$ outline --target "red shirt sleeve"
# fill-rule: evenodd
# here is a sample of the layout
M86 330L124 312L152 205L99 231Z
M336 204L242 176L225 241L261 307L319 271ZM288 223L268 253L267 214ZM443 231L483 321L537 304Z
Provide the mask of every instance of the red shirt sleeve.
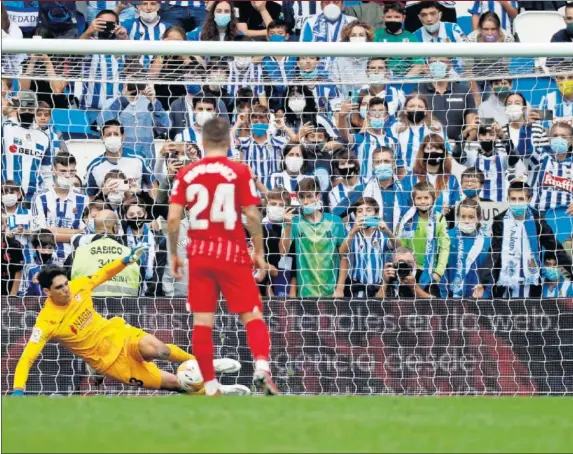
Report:
M177 174L173 184L172 191L170 196L169 203L172 203L183 206L186 206L187 202L186 197L186 192L187 184L184 180L185 173L182 168Z
M237 184L239 195L241 208L254 205L259 206L261 202L257 194L256 184L252 177L248 168L244 164L242 167L242 171L239 175L239 180Z

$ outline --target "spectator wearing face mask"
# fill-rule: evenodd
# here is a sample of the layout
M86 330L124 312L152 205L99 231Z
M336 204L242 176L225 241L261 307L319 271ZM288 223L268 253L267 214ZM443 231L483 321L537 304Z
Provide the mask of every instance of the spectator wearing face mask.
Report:
M510 168L508 157L504 143L498 139L494 129L490 126L486 126L482 125L477 127L477 136L472 140L462 141L463 151L466 158L461 160L464 165L477 168L483 173L484 177L482 195L487 199L497 202L505 202L506 198L509 181L515 177L516 169Z
M298 189L298 185L307 175L307 160L305 156L305 151L303 146L297 143L289 143L282 149L281 172L273 173L270 178L269 189L272 190L278 187L282 188L290 194L290 201L289 205L298 206L299 204L297 196Z
M542 298L573 298L573 286L570 279L566 278L563 274L561 268L557 266L557 258L553 252L546 251L544 255L544 265L541 271L542 284L541 295Z
M146 164L150 167L155 159L155 149L154 142L155 138L166 138L169 126L169 115L164 110L156 95L153 85L148 85L141 79L133 76L124 87L122 96L108 99L104 104L97 120L100 128L110 120L115 120L120 122L124 130L124 146L145 160Z
M503 126L509 122L505 110L505 100L511 92L512 88L512 79L498 79L490 81L490 92L486 100L480 104L478 111L480 118L493 118L495 122Z
M373 42L387 42L391 43L408 42L419 42L415 35L404 29L405 13L404 6L399 2L389 2L384 4L384 24L383 28L376 28L374 35ZM395 77L413 76L424 71L424 60L420 57L413 58L397 57L392 57L387 60L388 68Z
M542 214L546 214L558 219L562 217L573 216L573 186L572 182L573 170L573 126L563 121L559 121L553 124L551 128L550 146L545 147L539 167L533 174L531 179L533 192L532 207Z
M305 135L300 132L309 128L315 123L326 130L329 136L334 137L338 137L339 133L329 117L325 113L319 112L314 95L311 89L303 84L298 86L288 86L285 98L284 106L285 114L285 124L299 134L299 138Z
M71 265L71 279L82 277L92 276L103 266L129 254L130 249L122 244L120 234L121 224L116 213L109 210L103 210L95 216L95 225L96 235L91 238L91 242L82 245L75 250L66 264ZM100 285L93 290L93 297L138 297L140 288L140 264L133 263L113 278Z
M453 159L447 152L444 139L440 136L435 134L431 134L425 137L418 151L412 173L404 177L402 183L405 191L412 191L419 182L427 182L432 185L434 198L433 205L434 210L445 215L448 215L457 202L461 199L461 193L459 183L457 177L452 173Z
M481 280L484 275L480 272L486 265L488 261L490 245L490 238L485 235L481 227L482 217L481 207L475 200L464 199L457 208L457 225L448 232L451 242L449 258L445 276L447 283L447 292L449 297L456 298L489 298L492 281L485 282Z
M359 90L361 86L360 82L366 78L366 71L369 58L356 56L357 57L339 57L335 59L329 67L329 74L330 78L336 85L338 89L344 93L354 92ZM360 21L354 21L343 28L341 32L341 42L364 43L373 41L373 30L371 26L364 22Z
M482 171L475 167L467 167L462 173L460 178L463 197L463 200L469 199L478 202L491 202L492 200L486 197L483 197L484 193L485 175Z
M85 56L82 61L82 72L88 82L83 82L81 101L81 106L87 109L101 109L105 100L119 96L121 91L121 85L120 81L125 63L125 56L94 54ZM118 40L128 40L127 30L119 24L119 16L112 10L101 10L96 17L79 39Z
M534 171L539 165L543 148L550 145L546 132L541 122L539 121L540 117L537 111L528 108L528 104L524 96L518 92L514 92L509 95L505 101L506 114L508 118L508 124L502 127L498 125L493 125L499 137L506 141L506 145L511 155L523 160L528 172Z
M24 197L21 188L12 180L3 181L1 189L2 193L1 201L2 203L2 218L5 223L4 236L7 238L12 238L19 243L26 263L32 263L32 255L30 245L30 233L31 213L28 204L24 202Z
M304 178L299 185L298 197L301 203L301 215L295 216L294 209L287 210L284 216L284 224L279 249L282 255L288 254L293 243L295 244L297 267L297 296L303 298L332 297L339 281L339 272L340 256L338 250L346 236L344 227L339 217L324 212L321 200L321 191L318 181L313 178ZM321 253L317 254L318 249Z
M551 42L573 42L573 2L567 2L565 9L565 18L564 16L565 24L565 28L558 31L552 36Z
M162 281L163 271L167 262L165 237L161 235L157 236L156 229L153 222L148 218L145 204L138 201L123 205L125 228L124 227L125 238L122 243L133 249L140 245L147 245L148 247L140 259L141 295L150 296L160 296L161 291L157 284Z
M466 115L475 111L476 107L475 99L470 90L467 86L455 81L451 82L448 79L451 68L451 63L449 58L445 57L430 57L427 62L429 72L433 80L430 82L420 84L418 91L428 99L433 114L446 129L448 139L455 140L460 140L465 121Z
M321 1L320 4L322 11L321 13L308 17L301 28L300 41L305 42L337 42L341 40L341 31L343 27L356 20L356 17L347 15L342 13L342 9L344 6L344 1Z
M103 143L105 150L103 154L91 161L87 168L87 179L88 179L86 192L92 198L102 190L105 177L110 170L117 169L123 172L130 183L143 190L148 192L151 197L155 200L158 186L156 179L142 157L138 156L132 151L123 146L124 140L124 130L122 125L116 120L109 120L101 127L101 134Z
M355 221L339 250L342 257L340 275L334 297L349 297L370 298L382 296L381 289L383 281L384 261L385 255L396 248L394 235L380 215L380 207L374 198L363 197L355 203ZM345 285L348 276L349 285Z
M159 41L171 24L164 21L158 13L160 6L160 1L141 1L136 7L139 14L139 18L132 20L122 22L122 26L127 30L128 39L139 41ZM142 55L140 62L146 70L150 67L153 57L152 55Z
M213 7L209 9L207 16L203 25L198 27L186 35L189 41L232 41L238 36L242 35L238 28L238 19L235 14L235 10L231 2L222 0L215 2Z
M32 207L32 219L31 230L48 229L54 234L57 246L56 251L57 258L63 262L72 250L70 243L73 236L84 231L85 227L82 219L83 213L89 202L88 196L76 193L73 189L73 181L76 171L76 160L74 156L66 152L61 152L54 158L54 186L46 192L36 196Z
M246 163L251 169L255 179L261 182L263 186L270 187L270 176L278 171L283 150L288 141L286 137L269 133L270 113L266 107L259 105L255 105L252 110L250 125L251 132L250 136L239 139L239 150L242 162ZM285 125L282 119L278 126L278 129L286 129L287 134L296 140L296 134Z
M12 180L24 190L26 200L31 201L33 197L40 187L49 188L52 183L52 153L50 139L43 131L33 128L34 121L38 103L36 95L30 91L20 91L17 99L13 99L12 103L16 111L17 123L9 120L4 122L2 129L2 181Z
M268 264L277 269L277 276L271 277L270 296L287 297L290 293L290 288L291 278L296 271L294 268L295 262L295 251L294 244L292 244L288 254L284 255L280 253L280 240L282 236L284 217L287 211L291 206L291 197L285 188L278 186L265 194L266 204L266 216L263 220L263 233L265 253L265 258Z
M422 25L414 34L419 42L442 43L468 42L468 39L456 22L442 22L442 12L437 2L431 1L421 3L418 15ZM457 59L453 62L456 72L461 73L463 66L463 59Z
M36 111L35 120L33 126L34 127L46 133L49 137L53 154L56 155L62 151L68 151L66 143L61 133L56 131L55 125L51 123L52 117L52 109L49 104L44 101L38 101L38 110Z
M571 275L571 259L556 240L553 232L545 220L539 217L538 213L529 207L532 197L531 188L526 183L514 182L508 188L509 209L495 217L492 227L492 238L490 254L491 263L485 266L483 272L487 273L491 272L496 285L493 290L493 298L505 298L509 297L518 298L539 297L541 293L541 256L543 249L554 254L557 259L557 266L562 267Z
M355 189L359 185L363 185L366 180L360 177L360 164L354 153L348 150L342 149L333 156L333 176L332 188L329 194L329 205L332 210L341 203L341 201L348 197L348 194ZM355 217L351 215L351 222Z
M410 192L404 191L402 184L396 175L396 171L394 153L393 149L389 147L381 147L374 150L372 157L372 165L374 169L374 176L364 184L359 184L333 209L333 213L343 218L348 217L352 221L354 216L350 209L360 197L366 197L373 198L377 203L380 208L381 217L394 233L397 228L402 215L411 205L411 197Z
M429 293L437 297L443 297L443 289L440 284L445 273L450 251L451 242L447 230L447 222L442 213L435 209L436 197L433 185L426 181L421 181L414 186L412 190L413 206L403 216L398 227L396 236L402 245L413 250L418 268L416 280Z
M261 65L253 61L253 57L247 56L236 56L229 63L229 83L227 90L231 97L236 98L239 88L249 87L257 98L264 94L264 87L260 84L263 79L263 71ZM253 40L244 36L240 36L235 39L236 42L242 42L247 43Z
M33 261L25 265L23 271L23 275L20 287L18 292L18 296L23 297L27 297L34 296L39 297L44 296L42 289L37 280L37 276L44 265L62 263L57 260L55 252L56 250L56 244L54 234L50 231L46 229L42 229L33 236L31 242L33 257Z
M399 159L405 163L404 169L406 173L412 171L419 148L424 138L430 134L438 134L445 138L445 133L444 128L433 116L426 97L414 92L409 95L405 100L403 110L399 113L397 122L392 125L391 130L392 134L399 142L402 155Z
M204 157L204 153L202 139L202 128L207 121L216 117L217 115L217 102L214 98L199 96L193 98L192 102L193 110L193 123L186 128L180 133L176 135L174 141L177 143L193 143L198 145Z
M346 141L356 155L361 166L361 176L368 179L373 176L372 157L372 152L379 147L391 147L397 150L396 157L401 156L397 140L391 134L391 130L387 127L388 113L388 107L385 100L378 98L372 98L368 105L368 111L362 131L357 134L348 134L348 114L353 110L357 110L357 105L350 100L344 103L338 117L337 125L342 139ZM403 162L399 160L395 164L399 168L404 166Z
M555 79L558 89L549 91L546 95L544 95L539 107L542 110L548 110L552 111L555 120L568 120L572 123L573 115L573 74L565 75L556 76ZM571 9L573 10L573 5Z

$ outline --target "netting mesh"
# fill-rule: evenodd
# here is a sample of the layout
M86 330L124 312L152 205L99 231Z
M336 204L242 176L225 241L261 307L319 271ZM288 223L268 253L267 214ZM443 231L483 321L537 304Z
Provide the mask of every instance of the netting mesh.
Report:
M265 299L265 311L271 332L273 373L282 392L297 394L489 394L520 395L573 393L573 293L571 283L573 176L571 165L573 61L566 56L543 59L452 56L448 58L387 59L354 57L318 58L172 57L104 55L75 56L3 54L2 202L3 206L3 294L19 295L2 300L3 392L11 391L15 368L42 304L37 274L44 262L79 268L75 253L84 245L100 240L94 219L102 208L118 213L113 239L129 248L144 242L153 246L143 259L135 288L111 288L118 298L97 299L94 307L106 317L117 316L165 341L191 351L192 317L185 311L186 281L177 281L170 275L165 222L175 171L204 156L201 127L212 116L227 117L233 128L229 157L250 165L263 208L267 270L252 272ZM95 384L82 360L50 342L31 372L26 391L34 393L148 393L111 381ZM240 359L244 369L236 376L224 377L224 383L250 384L252 367L243 329L234 316L217 315L216 356ZM114 119L122 123L121 162L115 166L111 140ZM186 233L193 225L192 213L184 219L177 253L185 260ZM281 233L292 222L291 246L281 251ZM97 250L81 258L105 263L112 257ZM75 156L75 166L56 160L59 152ZM520 212L511 205L526 205L525 221L519 224ZM29 128L24 114L31 109L35 115ZM173 372L175 365L159 361L160 368ZM429 193L429 200L416 200L415 193ZM427 221L422 208L432 205ZM507 191L517 187L518 200Z

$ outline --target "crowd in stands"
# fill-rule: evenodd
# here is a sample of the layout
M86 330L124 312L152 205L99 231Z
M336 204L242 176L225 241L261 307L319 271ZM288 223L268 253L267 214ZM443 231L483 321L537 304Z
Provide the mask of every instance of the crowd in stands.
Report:
M169 196L177 170L203 157L202 126L216 116L227 118L232 126L230 157L248 164L262 202L267 268L252 271L264 297L355 297L482 298L573 297L573 62L559 59L551 64L556 73L540 102L532 102L530 90L518 91L509 71L510 59L494 59L478 65L504 75L498 79L462 81L458 78L478 63L470 59L439 57L426 58L220 57L91 55L71 56L4 54L2 58L2 294L42 296L36 277L42 264L57 263L68 267L71 278L89 274L137 244L151 245L137 269L132 267L93 294L101 296L186 296L188 286L170 276L168 247L165 235ZM456 2L229 1L88 1L86 15L77 11L76 2L44 1L40 2L2 2L2 39L31 39L229 41L229 46L248 46L254 40L276 42L458 42L513 43L512 20L523 10L563 11L563 28L554 30L553 42L573 42L573 4L560 1L467 1L473 30L466 34L456 22ZM77 174L77 155L71 154L66 135L52 117L54 109L84 110L90 114L102 145L102 154L89 163L85 174ZM184 218L178 254L185 255L186 231L198 218L193 208ZM387 84L388 79L418 78L428 81L412 84ZM84 74L85 82L70 82L69 74ZM185 83L199 73L206 83ZM504 209L486 218L493 204Z

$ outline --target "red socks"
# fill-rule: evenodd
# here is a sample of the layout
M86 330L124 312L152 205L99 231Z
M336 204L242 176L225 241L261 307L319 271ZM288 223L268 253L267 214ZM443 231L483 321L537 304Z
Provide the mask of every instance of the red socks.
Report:
M192 345L193 353L198 363L205 382L215 379L215 374L213 362L213 349L212 328L207 326L197 325L193 327L192 340Z
M246 328L247 340L248 345L253 355L254 360L263 360L267 361L269 359L270 351L270 340L268 328L265 322L260 319L256 319L247 323L245 327Z

